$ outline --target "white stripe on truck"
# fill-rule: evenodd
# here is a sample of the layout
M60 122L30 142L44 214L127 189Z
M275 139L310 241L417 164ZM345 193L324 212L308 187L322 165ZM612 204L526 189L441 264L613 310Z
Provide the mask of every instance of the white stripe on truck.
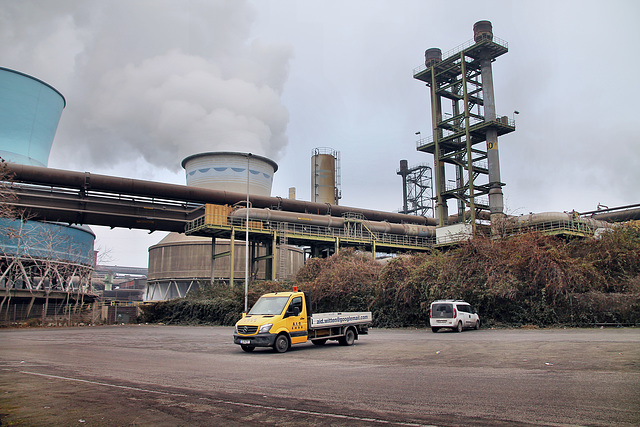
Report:
M338 326L349 324L364 324L372 322L372 316L371 312L336 312L332 313L328 313L312 314L311 319L311 327L314 328Z

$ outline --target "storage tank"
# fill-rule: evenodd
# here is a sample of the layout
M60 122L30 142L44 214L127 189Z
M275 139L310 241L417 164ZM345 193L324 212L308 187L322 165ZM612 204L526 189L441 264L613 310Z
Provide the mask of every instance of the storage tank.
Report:
M212 240L206 237L192 236L176 233L170 233L157 244L149 248L148 283L145 300L150 301L166 300L185 296L188 292L210 283L212 276L211 266ZM303 264L304 254L302 249L288 245L279 249L278 256L285 256L285 272L278 271L278 278L291 278ZM236 240L234 254L234 277L239 281L244 279L245 261L245 242ZM229 281L230 256L216 258L213 279L219 281ZM219 254L231 251L230 241L226 239L216 239L215 248L215 253ZM252 272L258 277L264 277L264 266L261 262L258 269ZM257 256L267 255L265 248L259 248Z
M474 41L479 42L485 40L491 41L493 39L492 24L489 20L482 20L475 23L473 27L474 35Z
M425 66L427 67L431 67L442 61L442 53L441 49L437 48L430 48L425 51Z
M338 205L339 199L341 198L340 185L339 152L330 148L324 147L320 148L316 148L312 151L311 170L311 201L317 203L325 203L334 205Z

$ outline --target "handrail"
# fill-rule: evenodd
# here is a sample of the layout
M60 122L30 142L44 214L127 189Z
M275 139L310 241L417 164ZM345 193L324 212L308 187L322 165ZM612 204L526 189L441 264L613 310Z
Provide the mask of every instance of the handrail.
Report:
M348 230L333 227L301 224L281 221L259 220L249 220L249 231L263 233L286 233L289 238L307 238L312 239L317 238L334 239L338 238L343 242L350 242L379 245L398 245L429 249L435 246L437 240L433 237L424 237L374 232L367 229L367 232ZM532 231L547 233L566 232L579 233L585 236L593 235L597 229L594 225L578 220L557 220L531 224L526 223L506 225L503 236L506 237ZM205 229L218 227L229 231L238 230L244 231L246 226L244 218L222 217L215 221L211 221L211 214L207 223L204 216L188 223L186 229L187 234L192 234ZM482 203L482 197L476 197L476 203ZM441 238L438 245L443 243Z
M475 45L476 43L474 39L470 39L462 44L457 46L446 52L442 56L442 61L446 61L446 60ZM508 42L497 37L493 35L491 42L508 49ZM415 76L422 72L428 68L424 63L413 69L413 76Z
M492 120L481 119L476 117L470 118L469 123L469 128L482 124L494 123L498 123L512 127L515 127L515 120L505 116L496 115L496 119ZM416 147L419 151L423 147L432 144L434 141L432 135L421 138L416 143ZM447 129L442 129L442 135L441 140L455 134L464 134L465 127L463 125L458 132L454 132Z
M367 233L360 232L355 234L347 233L344 229L322 226L301 224L288 222L250 219L248 224L249 232L276 232L284 230L290 237L294 235L312 238L339 238L344 241L357 241L372 244L400 244L409 246L429 248L433 246L434 239L426 237L399 235L377 232L373 232L367 229ZM245 230L245 218L239 218L208 215L209 222L205 222L205 217L200 217L188 223L185 230L187 234L192 234L200 230L212 227L219 227L231 231L232 229Z

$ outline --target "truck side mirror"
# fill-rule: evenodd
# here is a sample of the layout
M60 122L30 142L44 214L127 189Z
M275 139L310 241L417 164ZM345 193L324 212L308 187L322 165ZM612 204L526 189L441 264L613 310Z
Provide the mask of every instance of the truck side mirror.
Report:
M300 313L300 307L296 307L289 307L287 310L285 317L298 316Z

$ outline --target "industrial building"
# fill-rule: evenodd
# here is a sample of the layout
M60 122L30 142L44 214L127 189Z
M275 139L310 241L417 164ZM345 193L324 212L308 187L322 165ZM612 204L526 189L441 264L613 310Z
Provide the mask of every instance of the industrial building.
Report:
M475 23L473 39L443 54L439 48L426 49L424 63L413 70L413 77L429 86L432 134L417 141L417 151L433 156L433 166L423 163L410 167L407 160L401 160L397 174L402 177L403 208L398 212L386 212L340 205L341 191L340 152L331 148L315 148L311 154L311 201L296 200L292 190L288 199L271 196L271 185L278 166L273 160L256 154L230 151L196 153L182 160L187 185L169 184L47 168L48 155L65 98L44 82L11 70L0 69L0 153L8 162L13 200L3 204L26 210L34 221L3 220L3 227L17 230L0 238L3 255L0 261L0 291L3 295L0 316L10 317L10 306L32 316L38 301L66 298L66 314L96 298L89 279L94 267L93 235L87 224L170 232L164 239L149 248L147 286L144 299L154 301L180 297L201 286L217 281L234 284L244 280L290 280L308 257L331 256L347 246L375 254L428 251L433 248L454 245L481 233L498 237L529 230L539 230L549 234L588 237L609 226L609 221L623 221L640 218L638 205L579 214L555 212L509 217L504 212L497 138L515 131L514 118L496 113L492 67L497 58L508 52L508 43L495 36L489 20ZM48 236L33 242L26 238L31 235ZM41 316L49 312L45 301Z
M258 245L256 241L236 240L234 234L226 238L206 237L172 232L158 243L149 248L149 261L147 287L145 301L165 300L184 296L189 292L214 281L232 283L247 278L251 280L264 277L271 264L265 262L257 263L257 259L264 259L266 252L265 248ZM223 191L228 191L269 197L271 193L273 177L278 168L275 162L265 157L248 153L228 152L207 152L189 156L182 161L182 165L185 170L187 186ZM304 263L304 254L301 248L289 245L283 242L277 248L280 265L273 275L276 280L290 279ZM233 210L234 206L220 205L208 215L215 221L222 223ZM247 263L245 258L247 254L251 257L251 262ZM240 206L247 207L246 202Z

